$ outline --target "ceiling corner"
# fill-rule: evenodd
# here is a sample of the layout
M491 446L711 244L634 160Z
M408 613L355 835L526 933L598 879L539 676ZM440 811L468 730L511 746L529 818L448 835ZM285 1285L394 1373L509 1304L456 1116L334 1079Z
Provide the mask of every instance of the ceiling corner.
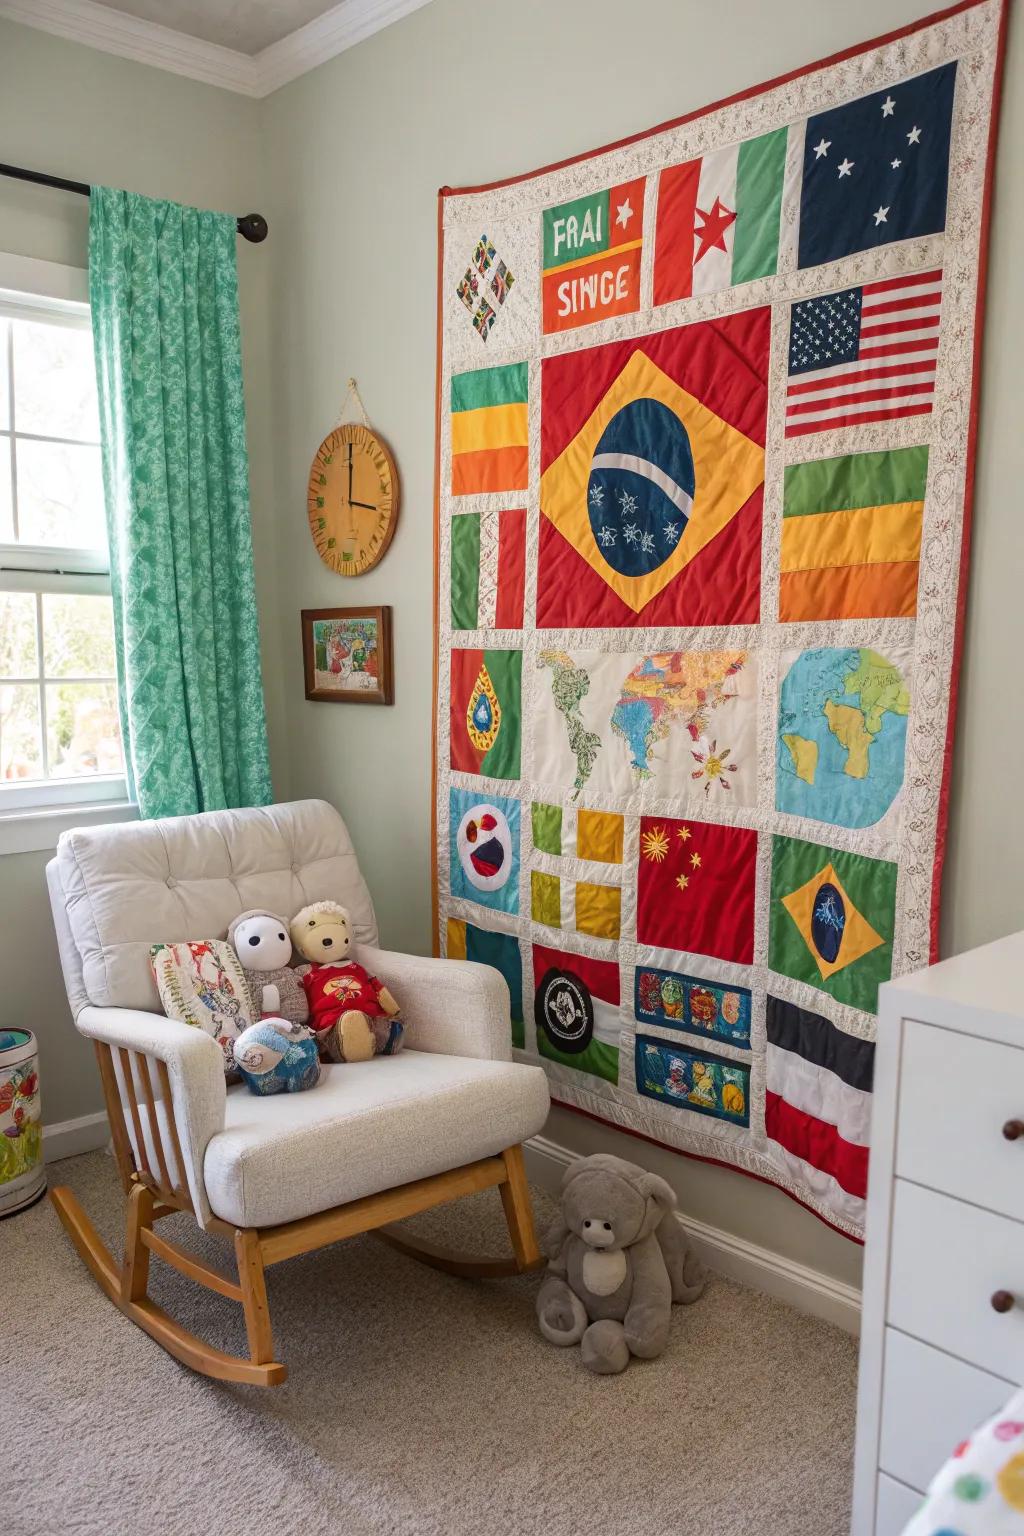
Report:
M431 0L343 0L329 11L257 54L253 60L256 72L256 95L264 97L431 2Z
M0 17L88 47L250 97L262 98L427 4L432 0L342 0L327 12L253 56L202 40L157 23L140 19L91 0L0 0Z

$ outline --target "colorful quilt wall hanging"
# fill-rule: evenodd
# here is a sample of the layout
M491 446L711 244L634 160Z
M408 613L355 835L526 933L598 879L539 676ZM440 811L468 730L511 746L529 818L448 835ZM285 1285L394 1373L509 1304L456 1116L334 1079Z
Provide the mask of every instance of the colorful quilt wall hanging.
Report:
M850 1237L863 1235L878 986L934 958L969 522L990 178L1004 19L1000 0L978 0L618 145L504 184L440 192L435 800L437 952L496 967L510 986L514 1056L546 1067L555 1100L679 1151L732 1166L779 1186Z

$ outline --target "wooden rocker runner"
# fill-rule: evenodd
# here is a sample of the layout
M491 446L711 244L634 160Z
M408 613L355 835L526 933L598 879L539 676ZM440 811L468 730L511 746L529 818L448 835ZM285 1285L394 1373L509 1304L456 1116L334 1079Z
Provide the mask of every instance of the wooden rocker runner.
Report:
M126 1209L124 1256L119 1266L68 1186L54 1187L50 1198L84 1262L111 1301L181 1363L217 1379L267 1386L283 1382L288 1368L274 1358L265 1267L366 1231L447 1273L469 1277L509 1276L540 1265L520 1144L544 1124L549 1098L543 1071L510 1062L509 990L489 967L380 952L372 906L342 820L325 802L307 802L65 833L47 873L62 966L78 1030L94 1041ZM226 1090L220 1048L210 1036L151 1011L157 995L148 969L151 943L220 936L233 917L250 905L282 906L282 884L294 909L314 899L341 899L351 912L361 962L385 978L401 1000L409 1043L398 1056L328 1068L310 1093L259 1098L240 1085ZM390 1224L490 1186L500 1193L513 1250L506 1259L475 1259L405 1236ZM249 1357L225 1353L182 1326L147 1295L152 1255L244 1308ZM177 1212L189 1212L203 1229L232 1240L237 1276L223 1272L157 1232L158 1221ZM255 848L267 873L253 872Z

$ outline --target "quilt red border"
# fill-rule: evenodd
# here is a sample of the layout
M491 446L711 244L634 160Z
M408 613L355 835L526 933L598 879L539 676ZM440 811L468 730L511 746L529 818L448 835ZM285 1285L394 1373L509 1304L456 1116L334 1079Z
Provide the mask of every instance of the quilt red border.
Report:
M854 45L636 133L622 137L587 152L557 160L517 175L475 185L442 187L438 190L433 573L434 629L432 734L431 867L432 953L439 954L437 780L438 624L441 479L440 474L441 446L443 310L442 306L444 207L447 198L495 190L598 157L691 122L727 106L750 99L793 80L893 42L976 7L985 0L964 0L908 24ZM973 517L982 355L995 163L1004 73L1010 0L1000 0L1000 15L981 217L969 424L949 710L938 810L930 915L930 962L939 960L942 881L947 848L951 774L965 628L967 585ZM632 1129L613 1125L614 1129L687 1157L746 1173L735 1165L689 1152ZM553 1103L604 1124L611 1122L552 1096ZM753 1173L747 1175L770 1185L806 1209L812 1209L790 1191ZM829 1226L834 1225L815 1211L811 1212ZM862 1241L842 1231L852 1242Z

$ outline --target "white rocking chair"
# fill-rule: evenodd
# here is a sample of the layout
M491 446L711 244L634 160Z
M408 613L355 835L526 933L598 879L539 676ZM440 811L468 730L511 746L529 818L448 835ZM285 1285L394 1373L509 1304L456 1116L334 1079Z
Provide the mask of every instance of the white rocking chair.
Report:
M47 875L66 988L78 1030L95 1043L115 1153L127 1201L124 1258L119 1267L69 1187L55 1187L50 1197L83 1260L112 1302L181 1362L214 1378L267 1386L284 1381L287 1367L274 1358L264 1267L368 1230L450 1274L501 1276L540 1266L520 1144L544 1125L549 1103L545 1073L510 1060L509 994L504 980L490 967L379 951L373 906L342 818L324 801L304 802L75 831L63 835ZM402 1004L408 1043L397 1056L326 1068L314 1090L260 1099L241 1085L225 1088L221 1048L203 1031L163 1017L148 963L152 943L219 938L238 913L259 906L289 917L304 904L321 899L341 900L352 916L356 958L387 980ZM492 1185L500 1191L513 1251L507 1259L474 1259L402 1237L387 1224ZM151 1254L244 1308L250 1358L224 1353L184 1328L146 1294ZM233 1242L237 1279L161 1236L154 1228L160 1217L188 1210L202 1227Z

